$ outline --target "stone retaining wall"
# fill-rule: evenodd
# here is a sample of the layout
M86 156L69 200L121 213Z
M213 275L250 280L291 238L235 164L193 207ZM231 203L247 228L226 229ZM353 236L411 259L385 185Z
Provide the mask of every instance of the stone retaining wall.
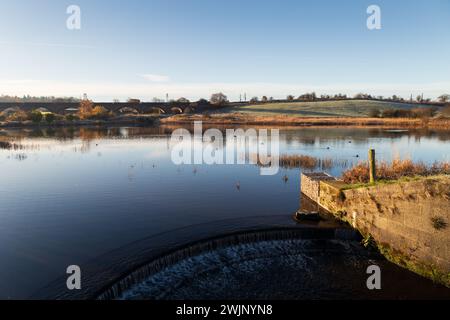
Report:
M318 202L319 198L319 185L320 181L335 181L336 179L330 175L324 172L313 172L309 173L301 173L301 192L313 201Z
M415 179L410 181L380 184L373 186L350 189L341 182L337 181L320 181L318 204L351 224L360 231L363 235L372 237L386 256L394 262L420 274L428 277L450 286L450 175Z

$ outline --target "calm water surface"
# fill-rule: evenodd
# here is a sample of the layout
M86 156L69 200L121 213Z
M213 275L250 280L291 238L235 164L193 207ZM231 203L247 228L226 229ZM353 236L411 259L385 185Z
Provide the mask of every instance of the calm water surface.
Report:
M0 298L27 298L37 290L65 273L66 266L73 264L80 265L110 251L149 236L196 224L205 224L224 219L277 215L290 215L299 208L299 169L281 169L275 176L261 176L256 165L174 165L171 160L170 132L174 128L153 128L67 129L45 130L0 130L0 141L7 141L16 147L0 149ZM375 148L379 159L389 160L398 156L431 163L436 160L450 161L450 133L435 131L387 131L383 129L308 128L280 130L281 153L307 155L334 160L334 165L326 171L339 176L344 168L365 159L368 148Z

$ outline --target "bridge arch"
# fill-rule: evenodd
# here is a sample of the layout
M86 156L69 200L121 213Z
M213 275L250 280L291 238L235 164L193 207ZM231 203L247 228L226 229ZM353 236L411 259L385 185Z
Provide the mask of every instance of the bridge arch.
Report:
M123 107L118 110L119 113L126 114L139 114L139 110L136 110L138 109L132 107L126 106L127 107Z
M188 114L193 113L195 113L195 107L188 106L184 109L184 113Z
M157 107L152 107L150 108L148 113L155 114L165 114L166 112L163 108Z
M170 109L171 113L176 114L182 114L183 112L183 110L179 107L173 107Z

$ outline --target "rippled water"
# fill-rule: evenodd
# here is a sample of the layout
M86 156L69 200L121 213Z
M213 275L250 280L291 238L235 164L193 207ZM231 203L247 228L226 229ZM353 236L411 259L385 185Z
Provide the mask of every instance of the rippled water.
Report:
M283 169L275 176L260 176L258 167L251 165L174 165L170 159L169 134L173 128L158 127L153 128L66 129L44 130L0 130L0 141L7 141L17 147L3 147L0 151L0 262L0 298L25 298L64 274L67 266L72 264L83 265L136 240L192 225L213 223L219 220L264 216L290 216L299 206L299 169ZM388 131L380 129L307 128L280 131L282 153L307 155L335 160L335 166L326 170L338 176L344 167L365 159L368 147L376 149L378 158L389 160L398 155L430 163L436 160L450 160L450 133L435 131Z

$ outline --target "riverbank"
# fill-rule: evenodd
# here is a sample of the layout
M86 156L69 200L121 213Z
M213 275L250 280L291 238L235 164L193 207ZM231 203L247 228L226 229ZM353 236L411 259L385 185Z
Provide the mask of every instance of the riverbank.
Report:
M182 115L176 115L159 120L161 124L191 124L196 121L201 121L205 124L228 125L287 126L335 126L374 127L387 127L396 128L400 127L409 128L421 128L426 127L433 128L450 129L450 118L433 118L427 119L397 118L377 118L355 117L293 117L288 115L270 116L253 116L237 113L230 114L204 114Z
M59 120L51 122L52 123L44 122L36 123L32 121L10 121L0 122L0 128L34 128L61 127L68 127L101 126L119 126L123 125L132 126L142 126L153 125L159 123L159 117L152 115L140 115L138 116L123 116L115 117L107 119L79 120L75 120L71 121L67 120Z
M307 117L303 118L284 116L264 116L228 115L220 114L216 115L200 114L194 114L192 115L177 115L168 117L150 116L139 116L121 117L104 120L79 120L71 121L63 120L50 123L43 122L39 123L35 123L31 121L21 121L0 122L0 128L22 128L85 127L128 126L147 126L160 125L176 127L182 125L193 125L195 121L200 121L206 126L226 126L281 127L285 128L292 127L346 127L363 128L368 127L373 128L396 129L400 128L409 129L423 129L421 128L433 129L450 130L450 118L417 119L401 118L366 118L320 117Z

